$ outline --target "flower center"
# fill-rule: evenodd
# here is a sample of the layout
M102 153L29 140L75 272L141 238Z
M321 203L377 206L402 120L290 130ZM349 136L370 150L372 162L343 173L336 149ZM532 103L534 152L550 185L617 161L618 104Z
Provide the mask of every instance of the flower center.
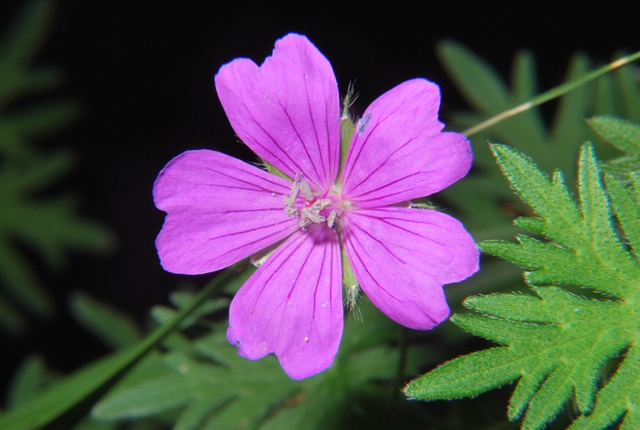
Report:
M310 188L302 173L298 173L292 186L290 195L284 195L285 212L289 216L299 217L299 226L304 230L312 224L325 223L331 228L335 228L341 210L339 207L339 200L334 196L329 196L327 192L322 196L315 195ZM301 204L298 203L301 199Z

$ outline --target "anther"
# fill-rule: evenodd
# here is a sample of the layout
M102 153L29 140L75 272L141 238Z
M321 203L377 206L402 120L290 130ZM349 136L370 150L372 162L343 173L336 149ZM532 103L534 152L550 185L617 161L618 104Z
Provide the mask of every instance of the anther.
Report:
M336 227L339 210L330 210L332 211L325 210L334 204L333 200L326 198L316 199L308 183L306 182L302 173L298 173L296 176L291 188L291 194L283 196L285 208L285 212L287 216L294 216L300 219L299 224L300 228L304 230L312 224L323 223L326 221L330 228ZM306 199L301 209L295 206L297 199L300 194ZM326 217L327 211L329 213Z
M337 210L332 210L327 218L327 223L329 227L330 228L335 229L338 212Z
M303 207L300 214L300 225L302 229L306 229L310 224L315 223L321 223L327 220L327 218L319 213L320 211L330 206L333 202L329 199L318 199L309 206Z
M296 176L295 183L297 183L299 190L302 194L307 200L312 200L313 198L313 194L307 182L305 181L302 173L298 173Z

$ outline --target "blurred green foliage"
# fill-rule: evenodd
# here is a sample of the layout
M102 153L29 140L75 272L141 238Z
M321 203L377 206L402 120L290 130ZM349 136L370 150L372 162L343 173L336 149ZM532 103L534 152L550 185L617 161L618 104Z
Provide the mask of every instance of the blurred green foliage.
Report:
M18 335L27 328L27 319L22 311L26 311L39 318L49 317L54 310L54 304L42 282L35 274L34 265L25 255L24 249L36 253L43 263L55 270L65 263L65 252L69 249L94 252L106 250L113 241L109 232L101 226L77 215L77 204L71 195L51 196L46 194L47 189L69 171L74 163L72 154L65 150L43 152L32 143L37 139L45 137L69 125L80 114L74 101L41 101L36 96L60 86L63 77L57 69L33 66L34 59L45 41L52 19L53 5L51 1L41 0L27 4L22 15L0 40L0 329Z
M558 100L554 117L546 122L539 108L533 108L503 121L471 137L474 155L474 167L470 175L441 192L440 196L460 209L460 219L477 240L512 237L515 231L510 221L528 210L510 190L492 156L488 142L497 142L511 145L535 159L542 170L549 171L556 169L563 171L570 189L575 189L576 173L576 160L580 145L587 140L595 140L597 150L601 157L608 158L615 153L610 146L600 144L604 141L584 126L584 120L591 116L605 114L616 115L632 121L640 121L640 83L637 78L637 66L632 64L603 76L596 81L577 88ZM533 55L527 51L520 52L513 62L510 88L489 65L467 49L453 41L440 44L438 51L442 62L473 111L455 113L447 125L456 130L466 129L508 109L531 100L539 91ZM585 74L594 67L586 54L576 54L570 61L565 81L573 80Z
M149 379L120 387L96 405L92 412L93 418L110 421L152 416L171 410L179 411L175 428L184 429L227 428L321 428L343 428L340 423L344 417L343 408L367 408L355 399L360 395L367 395L372 399L380 395L378 408L384 407L384 400L391 400L382 383L376 385L375 380L393 380L399 360L398 352L385 344L398 336L398 327L373 309L371 305L362 306L366 326L352 318L347 323L338 358L331 369L305 381L293 381L286 376L274 356L257 361L250 361L238 356L226 339L226 323L209 323L200 319L200 329L207 328L202 334L191 340L183 333L195 327L185 327L182 333L175 333L164 342L168 352L161 356L168 369L161 375L154 375ZM416 371L415 351L411 356L410 365L403 378ZM370 410L362 416L374 422L380 417L373 418ZM378 421L377 428L389 428ZM387 425L393 424L388 416ZM371 428L371 421L366 427Z

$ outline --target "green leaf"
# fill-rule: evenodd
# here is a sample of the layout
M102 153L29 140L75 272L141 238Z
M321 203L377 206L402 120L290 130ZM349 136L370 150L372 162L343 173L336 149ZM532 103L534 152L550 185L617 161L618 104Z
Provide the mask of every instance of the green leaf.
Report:
M69 300L71 311L76 320L92 332L109 346L114 349L118 349L128 347L134 345L140 341L141 335L137 325L132 318L113 308L97 301L82 293L77 292L71 295Z
M0 234L0 285L5 285L9 294L18 302L35 315L41 318L48 317L52 315L54 307L53 300L35 277L30 267L19 255L15 248L8 244L3 242L3 238Z
M297 389L297 383L285 376L274 356L255 362L238 357L223 332L202 340L216 346L213 350L219 349L226 350L225 366L211 365L197 362L185 355L177 353L169 354L165 360L175 369L175 374L161 379L154 379L115 393L97 404L91 413L95 418L106 420L142 417L148 416L191 404L198 404L208 400L212 408L227 402L238 403L247 403L251 406L236 406L242 413L243 419L254 419L264 416L272 406L293 394ZM224 411L222 415L213 420L222 421L230 419ZM184 413L193 414L188 407ZM220 353L216 350L215 355L220 358ZM231 428L222 424L220 428Z
M11 385L8 396L8 407L13 408L25 404L34 397L41 393L43 389L53 382L56 378L51 375L45 368L44 364L41 358L37 356L31 356L23 361L20 367L16 372Z
M294 181L290 177L266 161L262 159L262 163L264 166L265 170L274 175L281 178L291 182Z
M635 196L638 196L637 181L634 181L630 189L626 188L616 177L609 175L605 175L605 181L614 210L623 232L632 252L638 257L638 252L640 252L640 211L638 207L638 202Z
M640 379L638 375L640 371L640 354L636 344L630 348L616 373L606 386L598 393L598 401L595 408L591 414L579 417L571 426L570 430L596 430L606 428L609 424L618 420L622 415L626 413L620 427L621 430L632 430L640 427L640 411L638 407L640 403Z
M627 181L631 172L640 173L640 125L631 121L609 115L603 115L594 117L587 121L590 127L605 140L621 151L626 154L619 157L608 161L602 165L603 170Z
M14 336L18 336L24 334L27 329L27 324L24 318L15 308L10 302L6 301L4 297L0 296L0 330L4 331Z
M15 409L4 415L0 416L0 428L9 428L16 430L39 428L48 425L60 428L60 423L68 421L74 414L83 415L106 391L110 387L119 380L145 356L176 327L215 292L220 288L222 283L233 276L242 265L247 263L241 262L229 267L223 271L198 294L196 298L191 304L180 311L173 320L157 329L134 348L121 352L84 369L74 374L44 393L23 406Z
M605 112L611 114L615 113L620 116L637 122L640 121L640 89L638 85L637 73L638 69L636 65L635 67L624 67L616 70L613 74L615 78L615 93L619 101L617 105L618 110ZM620 58L628 53L622 52L618 52L614 55L614 59Z
M64 154L57 154L45 160L39 159L33 161L27 172L7 162L0 169L0 199L3 203L3 209L0 213L0 282L15 299L19 303L37 316L46 317L53 312L53 303L39 281L34 275L29 263L13 244L15 240L24 243L40 253L52 267L60 266L63 262L64 250L69 247L85 250L105 250L112 242L110 233L103 228L89 221L77 218L75 214L75 206L70 199L61 199L40 201L30 198L29 193L38 189L63 170L67 169L69 158Z
M2 140L13 137L19 139L34 139L47 136L54 133L58 132L79 117L79 107L77 103L69 101L56 101L58 102L39 103L38 105L29 107L17 112L9 112L2 116L2 120L0 123L0 136L4 136Z
M499 113L509 108L509 99L507 91L497 74L470 51L460 44L452 41L441 42L438 48L438 53L441 60L454 81L469 101L477 110L490 114Z
M21 16L13 25L0 42L0 89L0 110L17 97L52 87L58 83L61 78L55 70L42 69L34 72L28 69L31 61L36 55L46 38L51 24L53 8L53 2L49 0L37 0L29 3L25 8Z
M195 311L190 317L186 319L180 324L179 328L184 329L197 323L201 317L205 316L228 307L229 303L229 299L219 298L220 299L210 300L206 302ZM163 306L155 306L151 312L152 317L159 323L163 324L173 318L177 312L170 308ZM180 309L187 306L194 298L194 295L184 292L176 292L171 294L171 301Z
M555 242L546 244L533 239L518 238L522 243L518 245L489 241L480 245L484 251L505 258L512 256L521 266L537 270L526 275L530 283L543 285L554 282L560 282L592 288L622 298L635 288L633 279L640 277L640 270L615 234L612 224L608 200L599 177L599 171L590 145L586 145L581 153L579 182L581 209L572 199L561 175L557 172L551 180L537 168L529 158L509 147L502 145L494 145L493 149L499 164L505 175L509 179L514 190L544 221L543 234Z
M92 420L87 419L80 422L72 428L75 430L119 430L117 426L113 423L99 422ZM126 429L128 430L151 430L154 428L150 426L145 426L146 423L141 422L137 422Z
M606 140L621 151L633 155L640 155L640 125L628 120L609 115L596 116L587 121L590 127Z
M92 416L99 419L110 420L121 418L136 418L148 416L186 405L191 399L196 391L200 390L203 382L200 378L184 378L179 375L172 375L145 382L121 392L116 395L98 403L92 411Z
M77 404L89 398L91 393L103 384L96 385L96 381L103 378L105 374L110 374L116 368L120 369L120 364L129 351L104 359L79 371L55 385L50 389L35 397L30 401L0 416L0 428L9 428L15 430L41 428L52 421Z
M58 196L45 199L35 194L46 189L68 172L74 163L73 155L65 151L42 153L32 145L32 139L43 137L59 130L78 116L79 109L76 102L65 101L18 103L27 96L32 97L40 91L52 89L60 84L61 76L57 71L49 69L34 69L32 63L45 41L53 18L53 2L46 0L28 1L22 14L0 40L0 159L0 199L2 206L0 213L0 288L16 305L11 312L3 313L1 327L14 332L26 329L27 319L22 314L23 309L40 318L50 317L54 311L54 304L18 244L24 246L38 254L54 269L63 266L68 248L84 251L107 251L114 242L111 233L102 226L78 216L76 202L70 197Z
M215 413L220 403L218 399L209 399L207 398L194 403L188 406L180 416L176 422L173 430L198 430L203 428L204 424L211 415Z
M478 395L491 389L518 381L508 407L509 419L515 420L523 417L522 429L541 429L553 420L573 395L577 408L582 415L574 424L575 428L603 429L628 411L623 425L633 429L637 419L632 408L640 399L635 382L640 376L636 352L629 353L606 387L598 392L596 381L605 362L628 349L635 351L640 325L636 315L640 297L637 281L640 277L639 263L625 246L613 224L611 209L614 209L622 231L633 250L636 245L640 215L635 186L628 190L615 177L606 177L611 203L600 178L600 173L591 145L583 145L579 163L578 202L573 199L559 171L551 178L541 172L531 159L507 145L493 145L492 149L500 167L514 190L534 211L538 218L530 217L519 220L518 224L533 232L545 235L550 241L546 242L526 236L518 236L518 243L490 241L479 244L482 250L515 263L529 271L524 276L536 295L514 294L496 294L467 298L463 304L477 313L473 315L454 315L452 321L472 334L496 342L499 346L457 358L412 381L404 390L409 397L426 400L451 399ZM608 294L609 300L596 300L575 295L564 288L575 286L585 287ZM614 393L615 384L626 385L623 392Z
M192 344L191 348L169 348L163 360L173 373L158 376L152 374L135 384L129 384L113 391L95 406L91 414L96 420L122 421L134 418L151 418L170 413L179 414L174 428L194 429L223 428L259 428L298 429L348 428L343 423L346 416L353 415L353 409L343 407L349 403L368 410L380 408L370 404L372 398L361 404L353 397L358 393L378 393L377 405L388 404L390 392L376 388L380 380L394 379L397 375L398 351L385 344L398 336L398 327L375 309L369 301L361 303L361 313L367 324L353 318L347 320L340 350L331 369L303 381L293 381L285 374L274 355L253 362L239 356L225 335L226 324L209 325L212 331L191 341L184 336L183 342ZM407 372L415 372L420 362L418 354L410 353L406 356Z
M438 194L461 212L457 216L475 237L484 236L486 232L509 224L514 217L526 214L526 209L507 188L486 144L488 140L511 144L533 157L544 170L562 169L570 187L576 182L575 158L582 142L594 137L588 128L577 125L587 116L604 113L617 114L639 113L627 117L640 122L640 97L629 96L640 93L640 83L634 79L633 68L627 67L618 69L559 98L551 129L546 127L538 108L532 108L506 119L471 137L474 155L474 169L467 177ZM492 116L536 98L537 82L534 59L529 52L519 52L513 62L510 91L491 66L465 48L455 43L445 42L439 46L440 59L461 93L473 108L471 112L456 112L446 124L452 129L462 130L475 125ZM590 67L589 58L583 55L575 55L570 63L566 78L570 84L594 73L585 73ZM619 172L632 164L640 170L640 163L636 158L621 160L618 164L605 167L606 171ZM603 154L607 148L597 147L599 153ZM618 60L622 53L615 56Z
M595 113L598 115L616 112L616 103L612 74L606 74L598 79L596 83L596 92L597 90Z

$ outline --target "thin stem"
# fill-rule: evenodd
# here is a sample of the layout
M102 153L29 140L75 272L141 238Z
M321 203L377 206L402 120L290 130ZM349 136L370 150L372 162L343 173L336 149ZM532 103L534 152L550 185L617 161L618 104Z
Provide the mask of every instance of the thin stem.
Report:
M2 428L22 429L43 428L50 429L71 427L68 423L78 419L85 415L94 404L109 391L111 387L196 309L219 290L229 278L237 275L247 267L247 261L241 261L222 271L197 294L193 300L186 307L182 308L172 320L157 329L131 350L116 354L111 362L96 363L97 368L93 370L89 368L79 371L29 403L23 407L9 413L0 418ZM95 374L95 378L91 377L91 383L86 383L88 374Z
M192 302L180 310L176 316L169 322L163 325L146 338L127 356L127 359L136 360L140 358L155 346L169 334L187 317L196 309L200 306L224 285L223 282L232 276L240 273L247 265L246 261L242 261L223 270L196 295Z
M589 73L578 79L560 85L540 95L525 103L503 112L476 125L464 131L463 134L470 136L495 124L503 120L558 97L607 73L618 68L640 59L640 51L635 53L625 56Z

